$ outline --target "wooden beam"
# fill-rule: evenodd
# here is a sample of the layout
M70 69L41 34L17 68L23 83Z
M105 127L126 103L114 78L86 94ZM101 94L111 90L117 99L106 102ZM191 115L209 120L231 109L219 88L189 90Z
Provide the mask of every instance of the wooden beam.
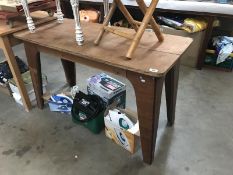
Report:
M135 35L130 35L126 33L121 31L118 29L116 29L120 27L111 27L105 26L104 29L109 32L113 33L117 35L128 39L133 40L134 36Z
M15 56L13 52L11 47L10 42L7 36L3 36L5 37L0 37L0 45L3 50L5 56L10 68L12 74L18 88L21 96L22 101L24 105L26 111L29 111L31 108L32 107L31 104L27 91L24 84L23 80L21 76L21 72L20 71L17 63L15 59Z

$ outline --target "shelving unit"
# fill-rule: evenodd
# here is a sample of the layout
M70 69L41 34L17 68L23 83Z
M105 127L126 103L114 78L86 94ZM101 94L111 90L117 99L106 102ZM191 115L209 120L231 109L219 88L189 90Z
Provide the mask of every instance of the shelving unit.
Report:
M204 67L211 69L212 69L228 72L232 72L233 68L233 59L231 60L226 60L225 62L221 63L218 65L215 64L214 66L212 62L212 64L207 64L205 60L205 64ZM217 55L215 51L216 50L207 49L206 52L207 56L206 54L206 57L209 55L207 54L212 55L217 59ZM233 58L233 53L229 56Z
M212 54L216 54L215 50L208 49L207 48L206 53ZM233 58L233 53L232 54L231 52L230 57Z
M206 49L205 53L207 54L211 54L216 56L217 58L217 55L211 42L210 42L213 37L220 36L227 36L232 37L233 35L232 31L233 31L232 19L228 18L219 17L217 18L220 22L220 26L213 28L213 30L209 40L209 45L208 49ZM224 62L219 64L220 65L208 65L204 64L204 68L205 67L209 68L223 71L232 72L233 68L231 61L231 60L228 59L228 60ZM232 58L233 58L233 53L229 56ZM229 65L229 69L228 67ZM231 69L230 67L231 65ZM232 61L233 63L233 60Z

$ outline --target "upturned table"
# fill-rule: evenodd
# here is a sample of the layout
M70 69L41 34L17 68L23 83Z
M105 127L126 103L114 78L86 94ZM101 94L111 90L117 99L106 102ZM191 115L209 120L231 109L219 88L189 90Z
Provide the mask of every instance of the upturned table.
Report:
M74 21L65 19L63 24L51 23L37 28L36 33L30 33L26 31L15 33L14 37L22 41L24 44L35 91L37 99L38 108L43 108L44 102L42 96L42 86L41 71L40 52L48 53L57 56L58 60L61 57L67 81L71 86L76 84L75 67L75 62L107 71L126 77L132 84L135 91L138 117L139 121L141 145L143 158L144 162L151 164L153 160L156 140L161 99L162 90L164 81L165 81L167 107L167 112L168 126L172 126L175 119L175 111L177 91L179 71L179 58L191 43L192 39L178 36L168 35L164 35L164 42L159 43L153 32L145 32L139 46L136 50L133 59L129 60L124 56L130 43L127 39L108 33L104 35L104 39L98 47L93 44L102 25L90 23L82 23L83 30L85 38L85 44L82 46L76 46L75 36ZM121 29L130 34L135 31L129 29Z

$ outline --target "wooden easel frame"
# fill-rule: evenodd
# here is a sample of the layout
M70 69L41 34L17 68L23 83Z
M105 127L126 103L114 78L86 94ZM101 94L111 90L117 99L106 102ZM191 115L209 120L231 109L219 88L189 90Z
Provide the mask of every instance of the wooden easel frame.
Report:
M149 23L150 23L150 27L152 28L156 35L159 41L161 42L165 39L160 31L160 29L153 16L153 14L158 3L158 0L153 0L148 8L147 7L144 1L145 0L136 0L137 3L141 11L143 12L144 16L143 20L141 22L134 20L126 8L121 1L122 0L114 0L110 9L110 10L103 23L103 27L94 43L97 45L99 44L101 39L102 39L104 32L107 31L115 34L125 38L133 40L127 52L126 57L132 60L132 56L139 43L144 32ZM132 27L133 27L136 32L136 34L131 36L119 30L108 25L116 9L116 7L118 7Z

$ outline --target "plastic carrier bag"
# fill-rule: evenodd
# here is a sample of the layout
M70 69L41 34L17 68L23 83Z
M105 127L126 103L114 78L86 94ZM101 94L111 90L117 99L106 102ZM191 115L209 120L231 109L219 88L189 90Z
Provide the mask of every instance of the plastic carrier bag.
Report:
M193 33L201 31L206 29L207 27L207 23L204 19L200 19L196 18L197 19L191 18L186 18L184 21L184 23L182 27L182 29L190 33Z
M72 109L71 114L72 112L72 117L77 121L82 122L86 122L91 120L98 116L99 113L103 111L104 108L103 101L99 96L95 95L87 95L82 92L79 91L75 96L73 103Z

